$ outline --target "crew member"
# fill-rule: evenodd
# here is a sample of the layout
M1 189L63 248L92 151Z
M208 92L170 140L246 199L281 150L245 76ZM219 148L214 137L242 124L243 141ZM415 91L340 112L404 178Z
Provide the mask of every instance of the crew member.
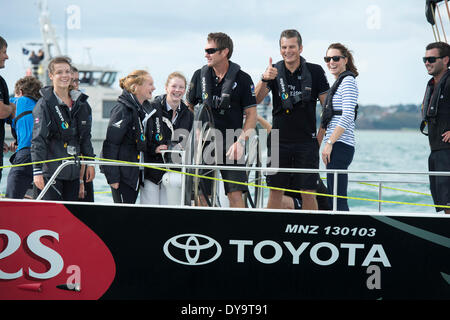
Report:
M222 134L223 146L219 146L222 150L223 158L219 160L221 165L242 165L245 148L245 143L256 126L256 102L254 92L254 87L251 77L240 68L240 66L230 60L233 52L233 42L229 36L220 32L208 34L205 50L206 65L196 71L193 76L186 96L189 107L193 108L197 103L202 103L212 110L215 127ZM231 207L244 207L243 192L249 191L246 185L224 182L224 187ZM221 174L224 180L247 182L247 176L245 171L221 170ZM226 141L226 129L237 130L242 130L238 137L232 141Z
M41 83L36 77L28 76L18 80L15 85L15 94L16 114L12 121L11 128L16 141L10 144L10 151L16 151L10 159L11 164L16 165L30 163L32 162L30 149L31 145L32 134L34 121L32 111L35 106L37 101L41 97L39 92L42 87ZM31 165L12 167L9 172L7 180L6 198L23 199L28 189L32 190L33 176L33 170Z
M0 75L0 148L2 148L2 155L0 158L0 182L2 176L3 156L3 152L8 152L9 148L4 142L5 134L5 121L9 116L15 112L15 104L9 102L9 93L7 85L4 79ZM9 58L7 54L7 43L5 39L0 36L0 69L5 68L5 61Z
M427 85L422 107L422 114L423 120L421 126L421 131L428 136L431 152L429 156L428 163L429 171L450 171L450 72L449 68L450 64L450 45L443 42L435 42L429 44L426 48L425 58L423 58L428 74L432 76ZM441 176L429 175L430 187L435 206L450 206L450 176ZM450 208L436 207L437 212L444 210L446 214L450 214ZM425 127L429 127L427 134Z
M34 123L31 148L31 155L33 163L33 180L37 189L42 190L50 178L61 163L61 161L51 161L56 159L82 155L94 157L91 139L92 111L86 102L87 96L78 91L69 89L72 80L71 63L70 59L66 57L54 57L48 65L48 74L53 86L45 87L40 91L42 97L38 101L33 111ZM80 166L74 164L64 168L59 174L42 199L51 200L78 201ZM91 166L88 170L88 181L94 180L95 172Z
M193 124L193 114L182 100L186 91L187 82L185 76L179 72L172 72L168 77L165 86L165 94L155 97L150 104L151 109L149 112L150 115L145 123L145 127L148 144L145 160L148 163L163 163L162 150L173 149L183 150ZM169 175L169 179L177 181L180 175L176 173L150 168L145 168L144 181L144 185L141 189L140 194L140 200L142 204L169 204L167 191L162 181L163 175ZM168 156L165 157L166 162L170 162L181 163L178 155ZM171 161L175 157L175 161Z
M106 134L106 138L103 143L102 153L104 158L129 162L144 162L144 155L147 145L143 122L149 109L149 101L152 97L152 93L155 89L153 79L147 71L143 70L136 70L120 80L120 87L124 90L118 98L116 106L112 109ZM144 167L132 166L103 166L102 171L105 175L108 183L111 187L113 199L115 203L135 203L139 192L140 183L143 182L142 176Z
M273 97L273 130L278 130L279 136L278 150L279 154L279 168L296 168L319 169L319 145L321 141L317 141L316 128L316 106L318 98L323 106L329 85L324 72L321 66L307 62L301 55L303 50L301 34L296 30L291 29L281 32L279 43L282 60L273 65L270 57L269 64L256 87L256 99L259 104L271 90ZM292 189L314 193L319 185L320 177L318 173L295 173L292 182ZM272 187L284 188L290 177L291 173L278 173L267 176L267 184ZM268 208L281 208L283 191L271 189L269 195ZM319 208L314 194L301 193L303 209L314 210ZM270 150L276 150L276 146L272 144ZM277 166L272 161L270 166Z

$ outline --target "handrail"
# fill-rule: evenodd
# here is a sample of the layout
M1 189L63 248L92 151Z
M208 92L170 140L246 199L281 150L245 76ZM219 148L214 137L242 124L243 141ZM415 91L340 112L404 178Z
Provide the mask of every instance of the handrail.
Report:
M107 161L105 159L101 160L82 160L76 159L74 160L66 160L62 162L48 181L36 200L41 200L42 198L54 182L59 173L67 166L76 164L97 165L126 166L143 166L161 168L173 168L182 169L182 172L174 171L175 172L185 175L186 169L192 169L196 168L218 170L252 170L266 172L280 172L303 173L320 173L322 172L334 174L334 179L333 194L329 196L333 196L333 211L336 211L337 205L337 175L342 173L346 174L353 173L380 174L384 175L389 174L399 174L428 175L450 176L450 172L438 172L440 171L425 172L415 171L417 172L405 171L375 171L353 170L331 169L311 169L289 168L248 167L234 166L189 165L185 164L163 163L137 163L119 162L111 160ZM425 183L418 181L384 181L376 180L374 181L380 183L379 188L381 188L381 182L398 183ZM185 178L182 181L182 190L185 190ZM381 192L379 191L379 196L378 201L381 201ZM381 211L381 205L379 205L379 211ZM164 169L167 171L173 171L168 169Z
M80 160L80 164L88 164L126 166L150 166L157 167L178 168L195 169L193 168L207 169L230 170L254 170L266 172L278 172L301 173L318 173L323 172L332 173L334 172L346 174L353 173L386 174L399 174L422 175L429 175L450 176L450 171L441 172L439 171L377 171L355 170L333 169L314 169L292 168L258 167L231 166L211 165L178 164L170 163L138 163L116 162L112 160L108 161L102 160ZM66 160L67 162L74 163L74 160Z

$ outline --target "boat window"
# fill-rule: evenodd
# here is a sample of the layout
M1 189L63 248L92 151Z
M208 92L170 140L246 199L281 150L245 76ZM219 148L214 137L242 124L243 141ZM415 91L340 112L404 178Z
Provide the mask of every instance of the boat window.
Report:
M99 84L101 84L100 81L102 74L102 72L100 71L94 71L93 73L93 77L91 81L91 85L95 86Z
M110 85L112 86L116 80L117 74L117 72L113 72L111 73L112 75L110 79Z
M102 101L102 118L105 119L109 119L110 117L111 110L113 109L116 104L116 101L114 100L106 100L106 99Z
M92 80L92 72L88 71L79 71L79 74L80 84L90 84Z
M102 83L100 83L100 82L103 72L99 71L79 71L80 84L82 84L92 86L96 86Z
M99 84L103 86L107 86L110 87L114 83L116 76L116 72L105 72L102 77Z

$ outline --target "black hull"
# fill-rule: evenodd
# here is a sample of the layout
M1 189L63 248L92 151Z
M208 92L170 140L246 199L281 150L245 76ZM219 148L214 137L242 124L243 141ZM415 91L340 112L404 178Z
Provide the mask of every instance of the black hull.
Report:
M11 274L23 266L23 277L0 281L0 299L139 299L162 300L280 300L319 299L450 299L450 219L445 216L387 216L360 214L330 214L257 211L241 211L188 208L69 204L0 201L0 229L13 231L23 239L34 230L51 230L59 235L59 241L40 242L57 252L64 261L64 268L50 279L35 279L27 273L27 264L33 263L40 258L23 248L25 260L12 254L0 260L0 269ZM81 291L62 290L55 286L66 282L71 273L65 271L69 265L78 266L81 271ZM43 289L39 292L16 287L25 283L41 283ZM51 268L52 263L47 261L46 267L40 267L41 275ZM8 296L2 288L14 288ZM63 247L71 241L75 243L68 249ZM87 236L93 238L83 243ZM40 263L45 265L45 256ZM27 225L24 229L20 221Z

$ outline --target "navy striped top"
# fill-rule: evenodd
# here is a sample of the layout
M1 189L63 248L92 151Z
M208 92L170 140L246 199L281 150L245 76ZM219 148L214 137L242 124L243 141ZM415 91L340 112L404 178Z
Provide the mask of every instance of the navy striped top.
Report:
M337 126L346 129L337 141L353 146L355 145L355 139L354 135L355 125L354 116L355 118L355 108L358 98L358 89L355 78L351 76L347 76L342 81L333 97L332 101L334 110L342 110L342 115L334 115L327 127L326 133L323 142L327 141Z

